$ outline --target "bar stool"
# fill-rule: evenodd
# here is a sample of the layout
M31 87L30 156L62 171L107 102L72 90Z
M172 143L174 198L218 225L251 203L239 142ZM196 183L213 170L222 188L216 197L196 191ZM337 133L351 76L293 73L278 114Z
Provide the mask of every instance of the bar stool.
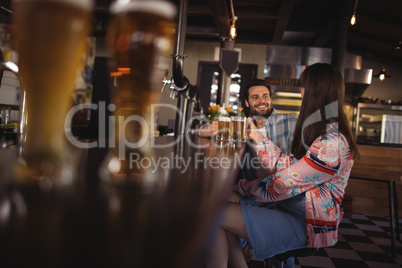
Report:
M283 268L284 264L286 264L286 260L291 257L305 257L313 255L318 251L318 248L300 248L302 249L297 249L288 251L280 254L278 254L271 258L265 259L264 262L265 263L264 268L272 268L273 266L272 262L272 258L274 258L279 262L279 266L276 268Z

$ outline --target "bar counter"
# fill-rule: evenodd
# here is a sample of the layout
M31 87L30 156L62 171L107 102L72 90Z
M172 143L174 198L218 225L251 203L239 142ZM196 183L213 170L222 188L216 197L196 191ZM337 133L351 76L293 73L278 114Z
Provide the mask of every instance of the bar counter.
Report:
M183 138L173 145L174 137L157 137L154 143L165 148L155 148L155 163L160 162L154 170L155 180L146 183L135 181L107 181L99 179L98 172L107 150L102 148L84 150L81 152L79 177L69 189L53 189L45 191L37 183L24 187L6 183L11 173L8 168L15 158L16 150L0 150L0 158L4 160L1 171L4 175L0 195L0 211L10 211L0 215L0 267L38 266L47 267L114 267L172 267L177 268L200 267L205 251L213 239L214 233L224 212L225 202L232 190L239 167L244 145L227 142L218 144L215 141L192 135L190 140Z
M364 145L360 144L358 147L360 154L360 158L356 159L353 167L351 171L350 179L353 179L363 181L360 190L365 192L367 185L364 181L386 183L388 187L388 203L391 239L391 254L394 258L396 255L396 248L395 239L400 241L399 219L398 202L397 183L402 182L402 168L401 164L402 154L402 148L396 147L382 146ZM366 205L378 206L379 199L385 198L377 194L370 199L374 202ZM346 187L346 195L350 195L358 198L359 193L350 192Z

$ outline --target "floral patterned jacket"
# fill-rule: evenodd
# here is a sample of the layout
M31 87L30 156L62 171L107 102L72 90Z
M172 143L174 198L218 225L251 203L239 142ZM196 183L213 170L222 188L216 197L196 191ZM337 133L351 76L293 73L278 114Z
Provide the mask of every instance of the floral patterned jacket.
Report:
M335 245L338 239L338 227L343 215L342 201L349 176L354 162L352 153L345 137L338 133L330 133L318 137L313 143L304 157L292 165L292 156L282 154L278 147L266 138L257 147L258 157L271 176L250 181L244 179L240 180L234 189L245 197L260 202L269 202L287 199L304 192L306 200L306 221L307 247L327 247Z

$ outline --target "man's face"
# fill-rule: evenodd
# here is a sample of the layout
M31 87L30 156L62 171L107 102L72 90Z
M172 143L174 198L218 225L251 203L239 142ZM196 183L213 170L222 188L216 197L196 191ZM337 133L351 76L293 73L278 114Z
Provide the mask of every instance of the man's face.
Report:
M268 90L265 86L254 86L250 88L249 89L249 94L248 101L246 100L245 102L246 106L250 108L250 111L252 115L260 115L258 116L268 117L272 111L271 102L272 101Z

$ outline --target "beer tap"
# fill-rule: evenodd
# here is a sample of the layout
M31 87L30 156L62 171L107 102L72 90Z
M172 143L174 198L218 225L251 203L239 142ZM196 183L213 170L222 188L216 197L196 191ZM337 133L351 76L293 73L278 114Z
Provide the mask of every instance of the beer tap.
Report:
M171 80L169 80L167 79L168 71L167 69L165 72L165 76L162 81L163 85L161 90L161 94L162 93L164 89L167 84L171 84Z
M184 135L185 131L186 120L188 116L187 110L188 106L188 97L190 85L189 80L184 76L183 71L184 59L187 57L184 55L184 43L186 30L187 18L187 6L188 0L181 0L180 2L178 18L177 25L178 25L177 30L176 43L175 54L171 57L173 58L172 67L172 72L173 76L171 85L173 86L172 94L177 95L177 109L182 112L182 114L176 113L175 130L174 132L176 137L182 135Z
M178 95L180 92L184 92L188 89L189 83L188 79L185 77L183 77L184 82L184 86L183 87L179 87L179 86L175 84L173 76L170 80L167 79L168 71L166 70L164 79L162 81L163 85L161 91L162 92L167 84L170 84L169 89L170 87L171 91L169 96L172 100L173 99L178 96Z
M172 84L170 87L171 90L170 95L171 100L172 99L174 99L176 95L176 93L174 89L174 87Z
M161 94L162 93L164 89L167 84L170 84L169 89L170 87L171 91L169 95L169 98L174 99L176 94L175 93L175 88L173 84L173 79L172 77L169 81L167 78L168 72L168 70L166 70L164 79L162 81L163 85L161 90Z
M169 89L170 87L171 91L169 95L169 98L174 99L176 97L176 93L175 86L173 83L173 78L170 80L169 81L165 75L165 78L162 80L163 84L161 91L162 93L164 89L167 84L170 84Z

